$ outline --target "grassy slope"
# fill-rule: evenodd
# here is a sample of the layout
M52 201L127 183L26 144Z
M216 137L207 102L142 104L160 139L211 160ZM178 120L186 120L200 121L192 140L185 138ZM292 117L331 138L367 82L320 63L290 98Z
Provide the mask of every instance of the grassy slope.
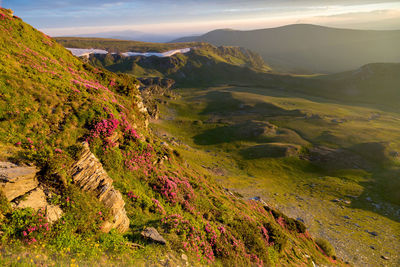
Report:
M71 264L80 263L104 265L111 263L141 264L155 262L169 254L179 254L182 250L189 255L191 263L205 263L245 265L268 264L311 265L311 259L318 264L336 263L333 259L324 255L312 239L301 229L301 225L276 212L268 212L257 202L243 200L227 193L211 179L208 171L198 168L196 164L190 169L183 156L164 145L144 127L145 117L137 109L138 94L135 80L127 76L114 74L102 69L96 69L78 60L53 40L24 23L18 18L10 16L7 10L0 9L0 132L1 159L33 163L42 169L40 179L52 192L51 202L62 205L64 216L47 231L37 230L25 237L22 233L29 227L40 224L38 215L28 210L12 210L0 195L0 225L2 233L0 241L0 264ZM126 201L126 209L131 222L129 231L123 235L118 233L102 234L98 228L107 211L91 195L83 194L72 185L69 176L68 167L79 154L79 143L86 138L90 143L91 149L101 161ZM168 246L164 247L150 243L139 236L144 226L155 226L168 241ZM140 243L144 248L136 249L129 246L130 242ZM112 142L111 136L118 137Z
M270 84L270 88L241 87L189 88L181 90L182 99L164 108L165 120L152 125L161 134L170 134L178 138L184 144L189 145L189 150L182 145L182 154L199 165L212 170L215 178L227 187L238 191L249 197L261 196L294 216L303 218L314 234L327 238L334 243L341 256L356 264L366 264L377 265L384 263L380 255L390 255L392 265L397 261L396 252L399 248L397 238L400 232L399 218L397 213L400 203L398 192L400 188L399 171L399 159L391 156L390 151L400 151L399 113L384 112L374 107L346 104L319 97L277 90L275 84ZM354 155L344 154L338 155L333 159L321 163L302 160L296 155L289 157L276 150L277 144L287 146L301 146L300 154L315 146L322 146L345 149ZM254 137L251 133L257 131L257 122L268 122L279 127L278 132ZM351 204L331 202L335 199L351 200ZM377 231L379 237L370 236L366 231ZM370 246L374 246L376 250L371 252ZM353 166L360 163L360 168ZM358 157L362 157L362 165ZM345 121L339 123L333 121Z

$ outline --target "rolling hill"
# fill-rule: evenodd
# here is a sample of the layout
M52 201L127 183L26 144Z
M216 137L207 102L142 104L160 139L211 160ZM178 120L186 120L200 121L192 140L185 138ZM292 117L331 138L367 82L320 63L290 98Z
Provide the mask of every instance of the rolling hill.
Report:
M271 67L278 71L297 73L335 73L357 69L363 65L376 62L387 62L391 63L400 62L400 30L384 31L358 30L339 29L305 24L296 24L281 27L248 31L226 30L215 30L200 36L180 38L171 42L207 42L216 46L224 45L244 47L260 54Z
M93 266L214 265L218 266L323 265L345 265L335 257L334 251L326 241L313 239L301 221L289 218L263 201L247 199L219 185L208 170L202 168L197 160L184 156L175 143L162 141L147 126L148 115L140 96L138 80L130 75L113 73L101 68L96 68L78 59L54 40L25 23L9 10L0 8L0 257L0 266L59 266Z
M89 48L104 49L110 53L106 55L98 54L91 54L86 60L94 66L105 68L110 71L131 74L138 77L162 77L171 78L177 81L180 85L197 84L201 83L209 85L213 83L240 81L256 79L260 79L259 73L270 73L272 70L264 61L260 55L244 48L223 46L219 47L204 43L178 43L174 44L162 43L146 43L130 41L123 41L108 39L56 38L57 42L68 48ZM123 52L164 52L181 48L189 48L192 50L187 53L179 53L172 56L164 57L150 56L125 56Z

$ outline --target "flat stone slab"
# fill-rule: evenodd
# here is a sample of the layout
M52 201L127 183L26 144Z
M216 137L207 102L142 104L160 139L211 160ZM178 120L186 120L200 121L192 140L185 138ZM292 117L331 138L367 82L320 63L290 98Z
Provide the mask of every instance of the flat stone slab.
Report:
M38 182L36 178L36 174L39 170L35 167L19 166L9 162L0 162L0 189L4 194L8 201L11 201L18 197L22 196L28 192L38 187Z

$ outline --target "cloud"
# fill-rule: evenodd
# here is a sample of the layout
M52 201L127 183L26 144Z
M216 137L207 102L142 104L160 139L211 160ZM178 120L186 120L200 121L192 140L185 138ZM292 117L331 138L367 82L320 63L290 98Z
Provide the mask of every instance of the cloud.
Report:
M142 30L144 28L149 31L161 31L181 28L186 30L190 24L194 31L207 30L211 27L216 28L224 27L246 29L250 27L257 28L279 26L285 23L294 23L298 21L308 20L325 22L334 20L345 21L343 18L337 17L326 18L326 17L352 13L366 13L378 10L391 10L400 9L400 2L396 0L269 0L115 0L66 0L62 1L54 0L6 0L2 2L6 7L14 9L15 13L34 26L58 35L65 29L65 33L73 31L102 31L109 27L136 29ZM352 25L356 24L356 19L367 21L368 17L356 16L355 20L351 21ZM375 13L371 14L371 19L376 17ZM388 13L384 13L382 19L385 19ZM154 28L144 25L155 25Z
M376 10L368 12L353 12L342 14L326 16L318 16L297 20L296 23L303 23L316 24L330 26L349 28L368 29L400 29L400 9L396 10Z

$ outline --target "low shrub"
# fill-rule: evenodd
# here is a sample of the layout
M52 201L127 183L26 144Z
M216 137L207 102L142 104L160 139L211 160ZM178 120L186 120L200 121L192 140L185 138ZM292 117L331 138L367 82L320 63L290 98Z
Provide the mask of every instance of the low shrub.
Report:
M324 239L319 238L315 240L316 244L323 250L328 257L336 258L336 255L335 250L331 244L328 241Z

